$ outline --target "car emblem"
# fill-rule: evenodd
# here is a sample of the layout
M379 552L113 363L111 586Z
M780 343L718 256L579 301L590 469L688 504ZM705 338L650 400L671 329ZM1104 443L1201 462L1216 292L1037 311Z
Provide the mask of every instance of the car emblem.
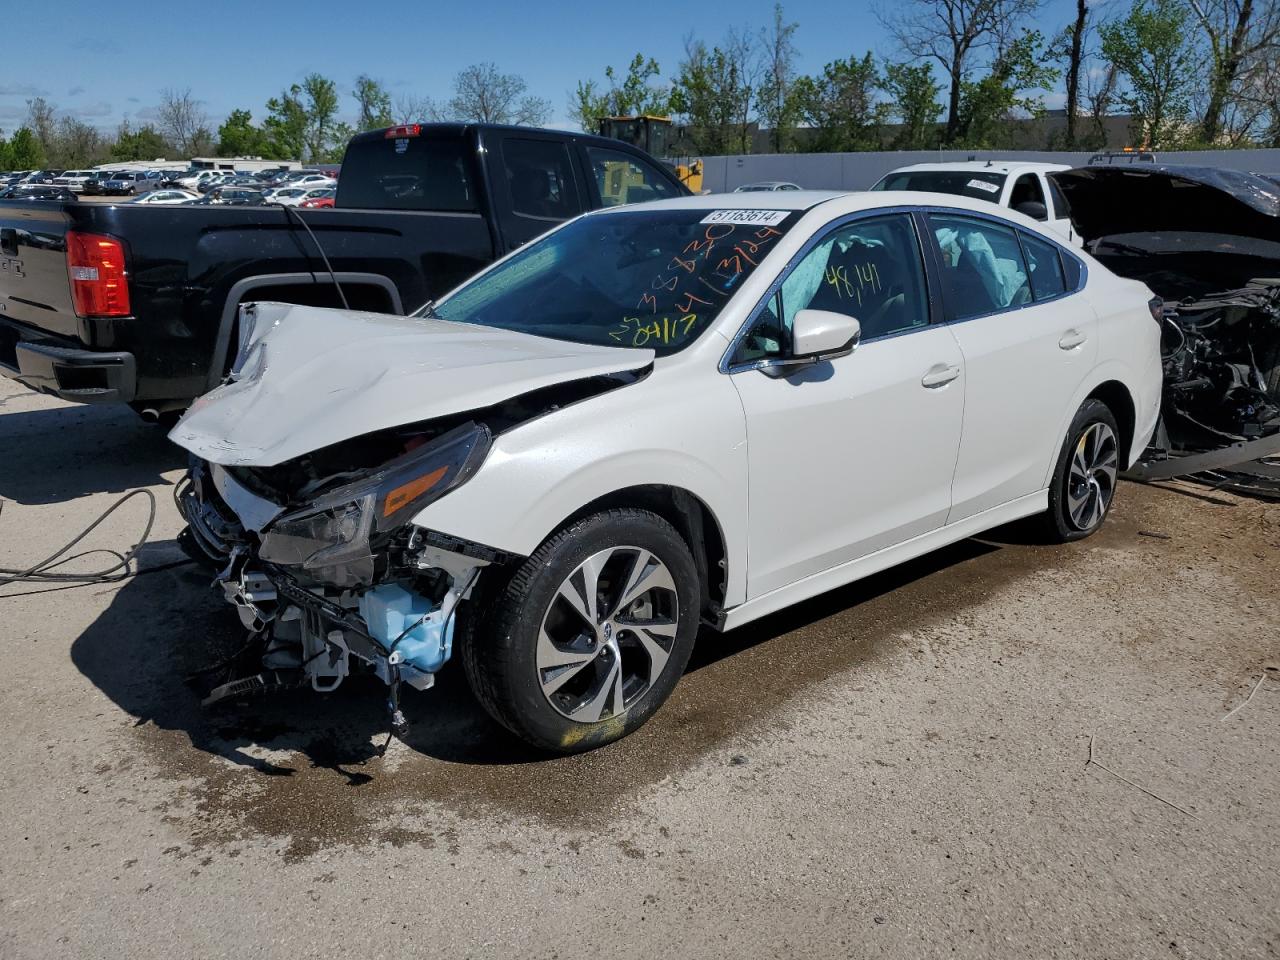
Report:
M603 626L602 632L604 641L609 643L612 639L613 633L612 623L606 622Z

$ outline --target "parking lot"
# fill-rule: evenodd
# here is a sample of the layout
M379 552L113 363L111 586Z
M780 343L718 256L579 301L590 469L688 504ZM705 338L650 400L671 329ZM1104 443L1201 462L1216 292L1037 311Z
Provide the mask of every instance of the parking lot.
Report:
M631 738L582 756L547 759L515 743L480 712L452 663L434 691L405 697L413 734L380 756L386 721L379 684L348 684L329 699L304 693L205 715L181 678L240 643L239 623L191 566L174 566L115 584L20 596L31 587L4 587L6 691L0 702L0 750L7 762L0 798L0 953L5 957L173 957L176 941L188 956L505 956L1268 957L1280 952L1280 784L1276 730L1280 712L1280 506L1191 487L1123 485L1113 515L1098 536L1069 547L1030 546L1016 529L969 541L723 636L704 635L689 672L664 710ZM185 463L179 450L125 409L67 405L0 380L0 443L9 454L0 476L0 567L24 567L65 543L128 489L154 490L160 507L143 570L182 559L173 541L181 525L169 494ZM136 541L146 516L136 499L108 519L83 546L122 549Z

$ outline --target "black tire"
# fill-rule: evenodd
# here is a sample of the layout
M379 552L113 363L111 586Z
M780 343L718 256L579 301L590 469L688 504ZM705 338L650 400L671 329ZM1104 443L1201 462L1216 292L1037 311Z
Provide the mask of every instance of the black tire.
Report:
M465 627L460 650L468 681L478 701L492 717L518 737L539 748L562 753L580 752L612 742L639 728L669 697L689 661L698 628L701 590L690 549L678 532L660 516L641 509L615 508L577 520L549 538L507 578L491 582L472 600L472 616ZM649 552L669 570L678 602L675 632L668 655L656 679L620 712L594 722L575 721L554 708L539 682L537 647L544 620L562 584L588 559L601 551L630 545Z
M1048 509L1041 517L1041 531L1049 542L1063 543L1082 539L1098 531L1114 503L1114 483L1103 505L1101 516L1083 528L1073 520L1069 507L1069 490L1072 458L1085 433L1098 424L1104 425L1118 442L1121 436L1115 417L1105 403L1097 399L1089 399L1082 404L1072 421L1055 465L1049 490ZM1121 458L1124 452L1117 447L1116 456Z

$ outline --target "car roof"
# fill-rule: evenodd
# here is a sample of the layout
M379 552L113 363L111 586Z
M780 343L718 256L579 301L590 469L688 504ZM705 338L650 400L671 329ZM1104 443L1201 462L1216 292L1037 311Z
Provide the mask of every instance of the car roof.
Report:
M939 207L978 213L988 217L995 216L1015 224L1043 232L1044 225L1015 211L997 207L987 200L951 194L916 191L862 191L858 192L802 190L777 193L739 193L707 194L652 201L637 205L621 205L593 211L587 216L616 215L637 210L698 210L749 209L807 211L820 207L831 217L879 209L907 206L920 207Z
M895 173L913 171L962 171L1010 173L1016 170L1026 170L1053 171L1070 169L1070 165L1066 164L1039 161L997 160L982 160L920 163L896 168L888 172Z

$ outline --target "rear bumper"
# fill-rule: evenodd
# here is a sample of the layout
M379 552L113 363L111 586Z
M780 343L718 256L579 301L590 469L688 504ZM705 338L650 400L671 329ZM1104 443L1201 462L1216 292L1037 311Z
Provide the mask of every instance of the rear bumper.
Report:
M0 374L18 381L33 389L70 401L89 403L127 402L134 399L137 385L135 357L129 352L99 352L66 345L51 340L31 338L31 330L0 318Z

